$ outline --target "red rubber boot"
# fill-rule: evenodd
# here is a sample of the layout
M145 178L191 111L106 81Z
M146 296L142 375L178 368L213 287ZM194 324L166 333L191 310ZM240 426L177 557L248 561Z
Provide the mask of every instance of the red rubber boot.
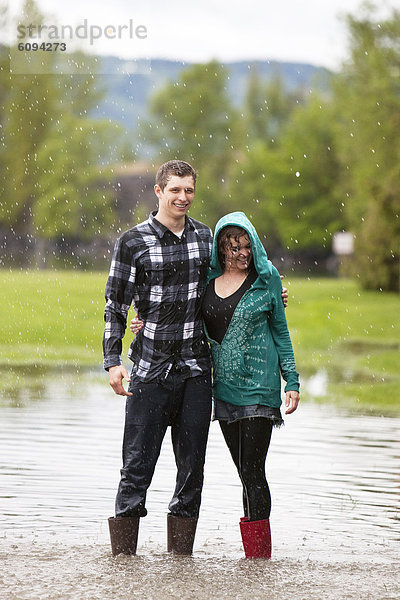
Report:
M244 550L246 558L262 558L271 559L271 536L269 519L267 519L256 521L249 521L247 517L243 517L240 521L240 528Z

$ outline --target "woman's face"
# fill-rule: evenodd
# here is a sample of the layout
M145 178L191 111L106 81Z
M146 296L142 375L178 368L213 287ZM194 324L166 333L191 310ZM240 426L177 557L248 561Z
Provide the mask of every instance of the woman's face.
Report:
M234 237L230 237L225 254L225 265L228 270L247 271L249 268L252 258L252 251L250 239L247 235L242 235L237 242Z

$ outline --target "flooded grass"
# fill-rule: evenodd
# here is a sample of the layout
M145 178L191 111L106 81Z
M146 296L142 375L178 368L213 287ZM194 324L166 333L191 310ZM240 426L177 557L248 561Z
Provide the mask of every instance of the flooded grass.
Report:
M0 362L4 365L22 364L29 365L52 365L56 367L59 363L79 366L84 365L99 365L102 361L102 350L101 345L104 323L104 291L107 273L68 271L8 271L2 270L0 298L9 309L10 318L0 322Z
M349 403L353 409L370 412L374 410L400 414L400 403L393 401L393 391L400 386L400 298L397 294L361 291L354 281L342 279L315 279L285 278L285 282L291 295L287 315L299 370L304 382L321 371L327 372L327 387L321 392L331 401ZM103 331L104 290L107 274L100 272L62 271L11 271L1 270L0 297L4 306L10 306L10 318L0 321L0 363L6 370L11 366L33 369L71 367L75 368L92 367L100 369L102 361L101 342ZM319 398L310 394L306 384L302 389L303 400ZM125 358L132 335L128 331L123 342ZM10 378L7 374L3 387L10 384Z
M374 415L388 417L400 416L400 403L396 399L398 394L399 384L398 379L380 381L376 381L374 377L364 371L355 371L346 369L342 372L337 368L332 371L321 370L314 372L305 371L302 380L302 402L311 401L321 405L329 403L350 413L355 414Z
M342 279L313 279L307 280L294 278L287 281L290 293L293 289L294 297L290 299L290 306L286 312L294 345L297 364L305 384L302 388L302 399L329 401L357 412L372 414L400 415L400 403L392 401L396 391L400 386L400 297L392 293L365 291L359 289L354 281ZM325 374L323 387L319 386L317 393L311 393L306 382L319 374Z

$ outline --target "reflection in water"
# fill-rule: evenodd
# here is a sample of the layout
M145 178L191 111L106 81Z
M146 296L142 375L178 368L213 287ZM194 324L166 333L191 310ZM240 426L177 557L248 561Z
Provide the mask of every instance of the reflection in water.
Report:
M38 365L27 367L17 366L7 369L2 368L0 371L0 406L10 406L21 407L30 402L41 398L46 390L46 375L48 371L46 368Z
M61 598L159 597L159 587L165 588L165 598L227 598L264 597L267 589L270 598L338 598L327 586L341 586L343 598L395 598L398 594L397 574L387 566L398 559L400 463L399 418L347 416L326 405L303 404L296 414L286 419L286 427L274 432L267 467L273 498L273 560L269 563L243 560L238 524L241 513L241 486L216 422L212 424L207 456L202 509L196 538L194 559L173 559L165 554L167 506L174 487L175 470L170 442L167 436L148 497L149 516L141 520L137 558L110 558L106 518L111 515L119 474L124 402L110 391L105 377L99 382L99 374L51 376L40 372L40 378L22 386L12 402L4 391L0 411L0 450L1 554L0 581L12 598ZM47 588L49 575L57 593L50 595ZM92 575L100 581L95 594L91 587Z

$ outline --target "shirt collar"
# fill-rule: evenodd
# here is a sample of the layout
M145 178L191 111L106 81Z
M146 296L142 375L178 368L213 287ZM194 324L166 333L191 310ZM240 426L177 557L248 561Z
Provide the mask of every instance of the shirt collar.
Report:
M159 238L163 238L164 234L170 231L167 227L158 221L155 217L158 211L153 211L149 216L148 222L150 226L154 229ZM188 228L195 230L195 227L193 223L191 218L185 215L185 224L184 231L188 231Z

